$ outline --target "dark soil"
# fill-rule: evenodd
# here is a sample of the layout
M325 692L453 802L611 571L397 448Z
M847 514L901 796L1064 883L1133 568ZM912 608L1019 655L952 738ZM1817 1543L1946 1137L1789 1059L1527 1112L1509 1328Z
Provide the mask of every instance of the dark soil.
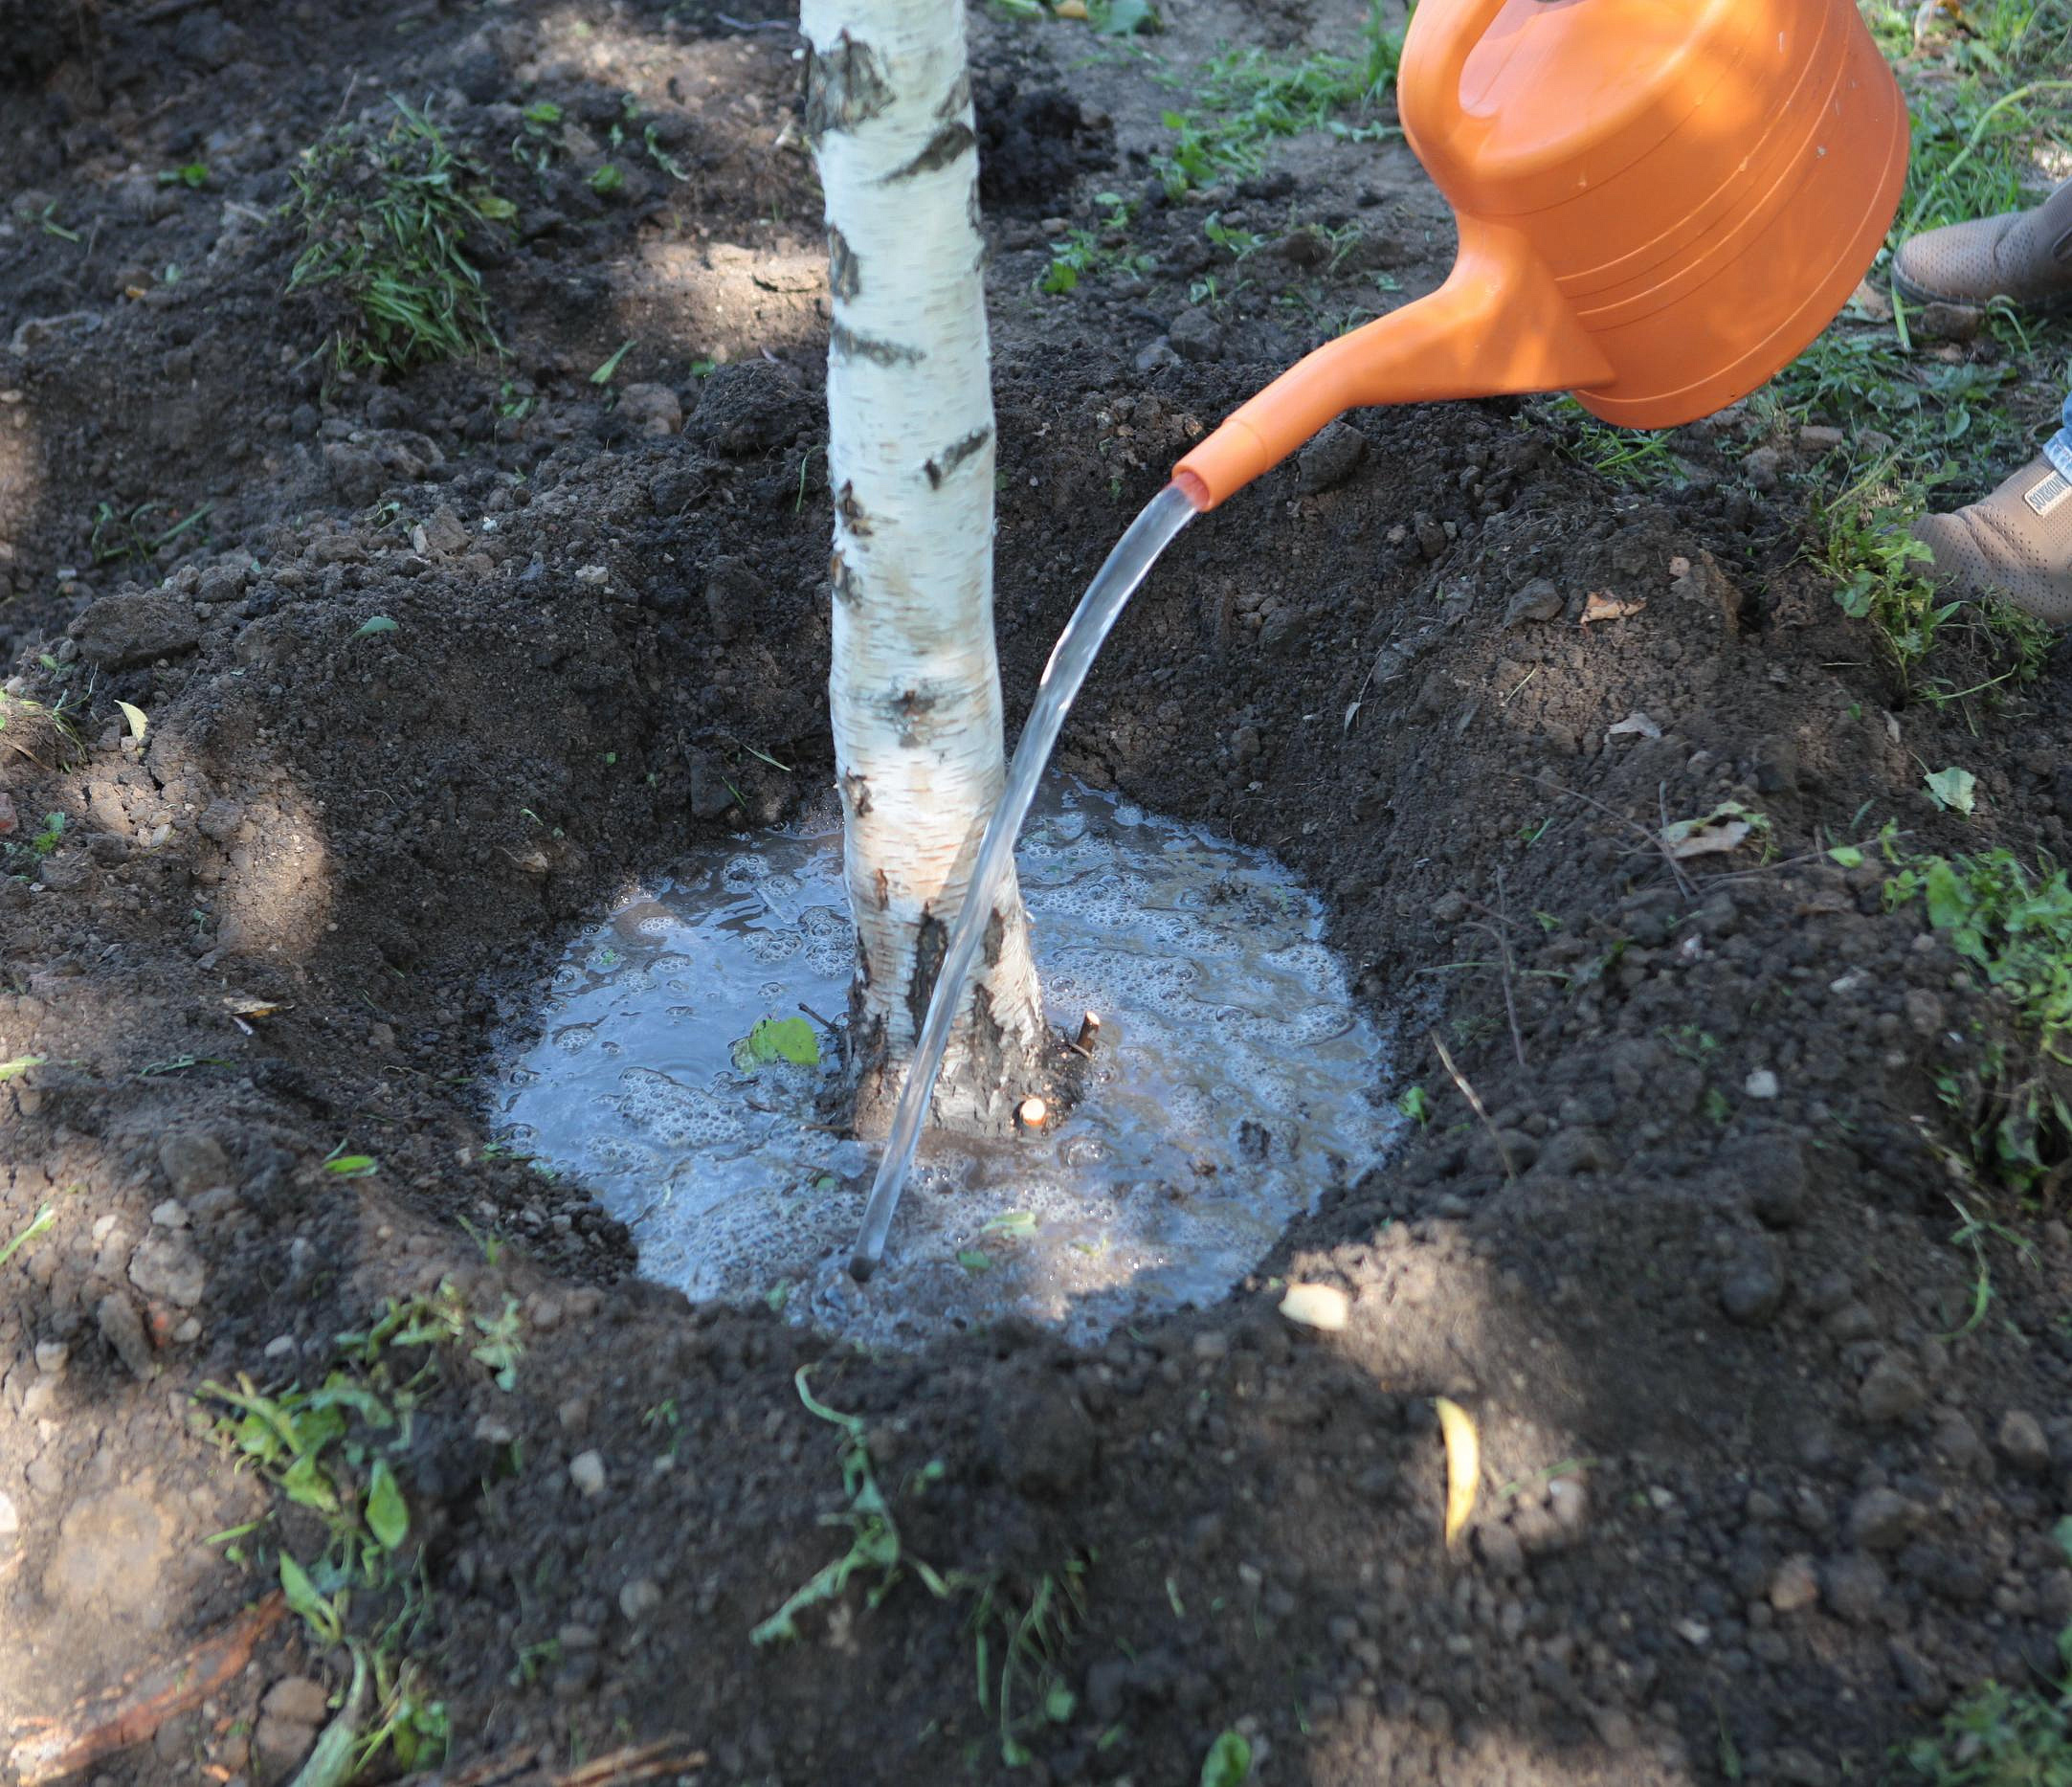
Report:
M702 1307L638 1280L628 1234L586 1196L491 1148L480 1083L498 1014L614 888L704 837L773 822L828 776L821 250L791 35L759 5L356 3L11 7L0 84L0 625L21 694L67 708L71 733L17 708L1 739L0 1061L43 1060L0 1086L0 1247L50 1203L55 1224L0 1269L0 1721L25 1724L174 1653L269 1585L209 1539L272 1505L189 1422L202 1383L321 1378L339 1331L444 1277L480 1312L518 1299L526 1351L507 1393L454 1348L397 1467L425 1551L419 1655L450 1711L456 1763L527 1745L563 1761L673 1731L705 1751L709 1780L952 1781L999 1770L997 1721L974 1693L970 1594L946 1605L910 1575L875 1609L858 1582L791 1648L752 1649L748 1631L843 1546L835 1435L794 1391L860 1416L910 1552L1025 1607L1043 1577L1082 1567L1066 1716L1024 1732L1027 1780L1191 1782L1219 1731L1245 1731L1262 1782L1860 1781L1975 1683L2051 1665L2072 1586L2051 1529L2072 1507L2072 1250L2063 1222L1952 1176L1964 1131L1937 1086L1972 1075L2010 1022L1911 905L1885 910L1883 825L1907 849L2067 850L2061 673L1995 706L1906 704L1877 643L1803 564L1794 441L1743 413L1679 435L1690 481L1651 495L1600 479L1548 404L1380 413L1184 535L1125 620L1067 731L1068 769L1279 852L1327 894L1364 996L1407 1019L1401 1058L1432 1121L1224 1301L1080 1352L1014 1329L893 1360L837 1354L770 1312ZM1344 316L1431 286L1451 252L1442 212L1401 147L1303 139L1244 189L1145 209L1128 240L1152 265L1035 291L1063 228L1102 228L1094 191L1147 192L1167 91L1076 26L979 26L1001 423L1000 629L1013 716L1094 567L1190 439ZM317 303L282 296L300 240L281 212L296 150L392 90L420 101L520 210L475 244L509 359L379 380L336 372ZM312 1732L281 1677L345 1675L281 1629L236 1684L102 1770L112 1782L280 1777ZM1462 1549L1444 1550L1437 1393L1481 1422L1484 1493ZM1670 866L1653 835L1733 799L1769 816L1768 846ZM1159 47L1184 67L1220 34L1284 43L1298 16L1194 15ZM1288 1277L1352 1293L1343 1333L1293 1329L1276 1310ZM1956 762L1979 778L1972 820L1938 812L1921 771ZM563 109L544 173L511 159L537 100ZM1242 265L1201 235L1209 210L1266 239ZM1953 1196L2009 1229L1959 1246ZM340 1148L379 1160L368 1178L324 1170ZM1592 592L1635 612L1580 625Z

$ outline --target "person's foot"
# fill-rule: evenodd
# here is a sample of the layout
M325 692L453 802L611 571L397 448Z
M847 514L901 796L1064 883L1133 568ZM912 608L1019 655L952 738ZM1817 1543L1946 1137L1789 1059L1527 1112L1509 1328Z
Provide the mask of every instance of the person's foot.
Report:
M1930 547L1933 577L1949 595L1972 601L1994 595L2040 620L2060 628L2072 622L2072 449L2060 449L2068 436L2061 434L2048 451L1979 502L1949 514L1925 514L1914 524L1913 536Z
M1903 296L1917 303L1938 302L1982 306L1997 296L2028 308L2048 310L2072 303L2072 181L2068 181L2034 209L1939 228L1910 238L1902 245L1892 263L1892 283Z

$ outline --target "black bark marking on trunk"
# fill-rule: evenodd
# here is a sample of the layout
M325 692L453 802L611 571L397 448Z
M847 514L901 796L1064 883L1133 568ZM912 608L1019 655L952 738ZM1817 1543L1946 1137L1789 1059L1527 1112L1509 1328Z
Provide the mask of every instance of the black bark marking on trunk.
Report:
M879 910L888 910L891 903L888 875L884 869L880 868L876 871L874 892ZM866 983L868 977L866 965Z
M925 356L920 349L858 334L837 321L831 328L831 347L843 356L860 358L887 368L920 364Z
M833 50L823 55L810 49L806 75L805 125L810 138L856 128L883 112L893 100L892 90L880 70L876 54L868 45L854 41L844 31Z
M860 597L857 577L842 551L836 550L831 556L829 580L835 596L845 604L854 605Z
M972 90L969 69L959 72L942 101L936 109L936 117L943 121L969 120L972 103Z
M1007 935L1008 915L1002 908L995 907L991 910L982 940L982 955L985 966L989 971L997 967L1001 959Z
M831 294L837 301L850 302L858 298L861 289L860 269L857 258L839 229L830 225L828 232L829 274Z
M837 511L846 529L858 539L866 539L872 534L873 525L869 516L856 498L853 483L845 480L836 501Z
M943 168L950 165L965 153L975 151L976 140L970 125L961 121L943 125L912 161L884 177L881 183L888 184Z
M889 704L890 715L899 728L899 742L902 748L911 748L922 743L922 733L940 700L939 696L929 691L910 687L893 698Z
M868 815L873 809L868 777L855 771L848 771L841 778L841 787L854 817L860 818Z
M906 992L906 1001L913 1028L917 1036L924 1024L947 951L948 929L942 920L935 916L932 907L925 907L917 927L913 972Z
M990 426L973 431L947 449L940 458L927 460L923 467L932 489L939 488L946 478L985 447L991 437L992 431Z

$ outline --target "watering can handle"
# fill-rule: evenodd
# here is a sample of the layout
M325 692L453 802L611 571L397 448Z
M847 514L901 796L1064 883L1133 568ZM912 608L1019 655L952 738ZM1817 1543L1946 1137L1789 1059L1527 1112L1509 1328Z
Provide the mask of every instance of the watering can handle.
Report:
M1436 115L1414 122L1406 115L1404 124L1421 159L1430 164L1436 154L1450 162L1459 162L1468 119L1459 98L1467 61L1508 0L1424 0L1412 16L1403 54L1408 82L1399 78L1399 93L1407 88L1413 95L1433 94L1437 101Z

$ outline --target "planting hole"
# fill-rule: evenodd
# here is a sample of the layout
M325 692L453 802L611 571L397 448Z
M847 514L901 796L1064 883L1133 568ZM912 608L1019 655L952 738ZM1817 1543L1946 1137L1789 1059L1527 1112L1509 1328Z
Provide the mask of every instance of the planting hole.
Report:
M1039 1132L998 1142L926 1136L881 1268L866 1287L846 1273L874 1151L816 1126L815 1099L832 1084L837 1045L814 1023L820 1062L800 1062L800 1005L834 1019L844 1010L854 950L842 883L838 815L828 814L696 855L578 940L548 988L536 1039L516 1050L497 1097L504 1144L582 1179L634 1231L646 1274L701 1299L771 1300L791 1316L873 1345L918 1344L938 1333L1018 1314L1090 1340L1130 1317L1214 1300L1267 1254L1288 1222L1379 1158L1397 1119L1374 1105L1370 1088L1385 1080L1383 1037L1352 1005L1342 965L1323 942L1322 905L1273 858L1054 778L1028 824L1018 860L1051 1022L1071 1034L1090 1008L1103 1021L1084 1100Z

